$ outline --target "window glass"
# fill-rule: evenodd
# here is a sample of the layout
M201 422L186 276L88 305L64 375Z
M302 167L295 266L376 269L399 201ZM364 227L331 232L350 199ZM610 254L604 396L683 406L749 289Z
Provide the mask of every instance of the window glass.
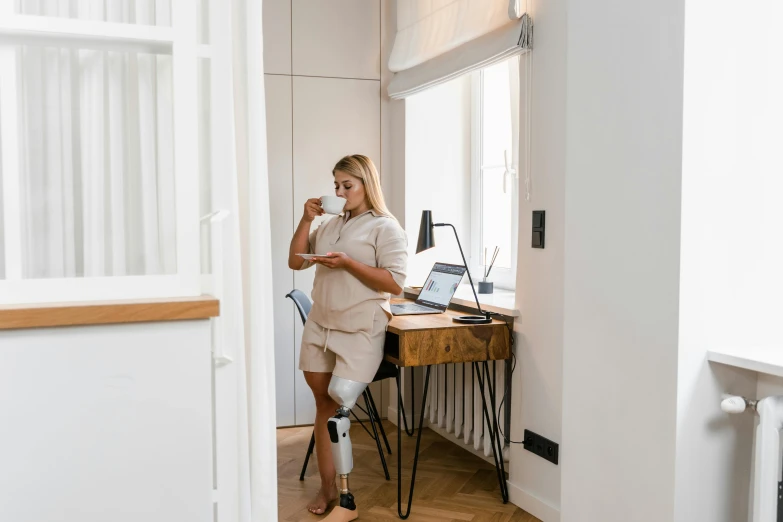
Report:
M511 86L510 64L507 60L482 70L481 76L481 195L482 212L480 262L484 266L485 248L488 264L495 249L499 248L498 255L494 265L493 272L499 268L512 268L512 251L515 247L513 223L516 218L513 202L516 189L515 176L510 170L516 168L513 164L512 121L513 115L511 95L518 91Z
M512 144L511 99L510 88L509 65L506 61L482 70L482 90L483 94L482 105L482 165L486 167L500 167L505 165L504 152L508 153L509 161L511 161Z
M170 56L67 48L28 46L17 46L18 80L18 113L20 132L20 192L23 277L27 279L176 274L176 219L173 148L172 65Z
M207 59L199 59L198 66L198 86L197 90L199 113L199 166L200 182L199 215L205 217L213 211L212 198L212 184L211 166L212 158L211 133L212 129L211 122L211 61ZM212 228L209 221L205 219L201 226L201 266L202 274L211 274L211 252Z
M209 0L197 0L197 40L199 44L210 44L210 31Z
M21 14L85 20L159 26L171 26L171 0L60 0L55 2L40 0L20 0L17 12Z
M512 196L513 186L510 179L507 179L507 191L503 192L503 169L492 169L483 171L482 180L482 240L483 246L480 253L480 263L485 266L485 248L488 265L491 260L495 247L499 247L498 254L492 272L499 268L511 268L512 251L512 232L514 215L512 205ZM494 275L490 272L490 278Z

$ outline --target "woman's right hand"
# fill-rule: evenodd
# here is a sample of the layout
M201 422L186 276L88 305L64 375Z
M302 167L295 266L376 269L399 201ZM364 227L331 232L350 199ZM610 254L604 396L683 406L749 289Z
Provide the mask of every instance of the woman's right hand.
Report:
M312 198L307 200L304 206L303 220L308 222L312 222L316 217L324 214L324 210L321 206L321 202L320 198Z

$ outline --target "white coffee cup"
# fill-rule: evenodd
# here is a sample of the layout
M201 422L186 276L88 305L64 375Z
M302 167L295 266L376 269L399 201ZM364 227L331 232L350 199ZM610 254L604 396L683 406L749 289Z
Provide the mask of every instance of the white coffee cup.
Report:
M344 198L336 196L321 196L321 205L325 212L329 214L339 215L342 212L347 200Z

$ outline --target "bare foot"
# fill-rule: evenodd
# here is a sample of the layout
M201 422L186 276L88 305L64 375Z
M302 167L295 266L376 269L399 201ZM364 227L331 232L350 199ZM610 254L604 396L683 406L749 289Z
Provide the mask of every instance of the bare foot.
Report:
M307 508L311 513L319 515L324 514L330 503L338 497L337 493L336 486L332 486L325 489L322 487L318 492L313 501L308 504Z

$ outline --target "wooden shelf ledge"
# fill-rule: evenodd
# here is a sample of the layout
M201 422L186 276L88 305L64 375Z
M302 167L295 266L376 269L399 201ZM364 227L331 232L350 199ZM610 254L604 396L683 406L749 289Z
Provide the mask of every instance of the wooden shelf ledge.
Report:
M0 330L24 329L49 327L95 325L204 319L218 316L220 311L219 301L211 296L204 295L195 297L86 302L74 303L52 303L0 306Z

